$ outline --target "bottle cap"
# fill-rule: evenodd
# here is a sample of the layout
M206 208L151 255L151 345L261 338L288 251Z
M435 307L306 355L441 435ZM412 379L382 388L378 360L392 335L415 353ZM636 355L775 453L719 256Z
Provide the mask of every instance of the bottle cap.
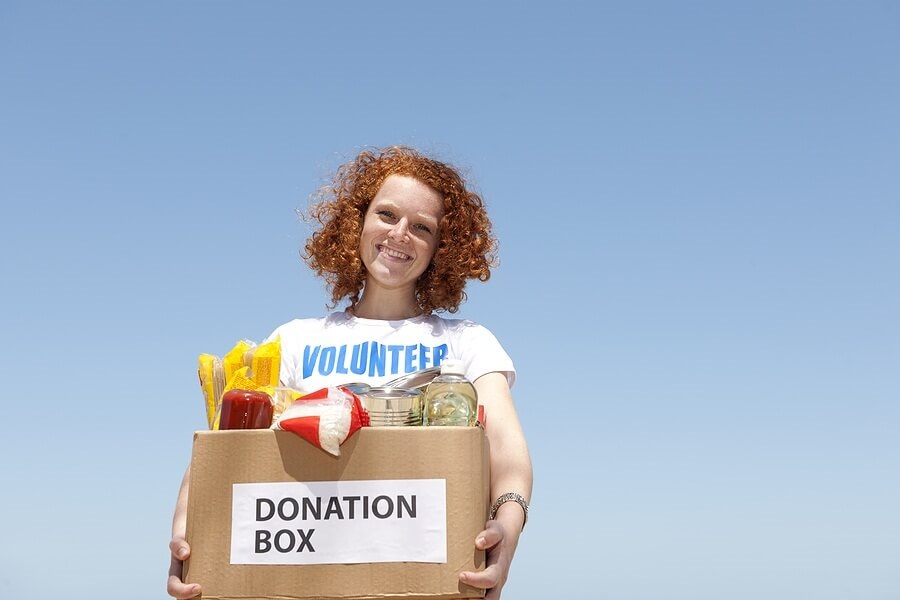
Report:
M457 359L446 359L441 364L441 374L450 374L465 375L465 370L462 361Z

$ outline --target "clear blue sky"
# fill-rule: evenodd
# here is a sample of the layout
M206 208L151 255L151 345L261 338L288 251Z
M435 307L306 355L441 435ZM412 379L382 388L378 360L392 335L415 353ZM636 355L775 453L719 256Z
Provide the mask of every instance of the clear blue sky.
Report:
M900 595L900 5L894 2L610 2L584 3L16 2L0 4L0 232L5 425L0 444L5 483L0 499L0 598L164 598L171 512L194 432L205 425L195 361L199 352L223 353L239 338L260 340L285 320L324 312L325 291L297 257L307 230L294 213L335 166L365 145L414 144L464 168L485 198L501 242L501 266L487 284L472 284L461 314L490 326L513 357L520 373L514 390L537 473L532 514L504 598L896 600Z

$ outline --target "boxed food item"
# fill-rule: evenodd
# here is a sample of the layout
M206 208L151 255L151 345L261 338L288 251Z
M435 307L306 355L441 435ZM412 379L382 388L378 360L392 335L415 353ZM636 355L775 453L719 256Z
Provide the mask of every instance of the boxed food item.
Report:
M483 529L489 506L489 447L482 427L364 427L342 445L340 457L332 456L291 432L272 430L205 431L195 433L191 467L186 536L193 553L185 564L184 581L201 583L204 598L230 600L263 598L372 600L390 598L442 600L483 597L484 591L458 582L459 571L484 569L485 553L474 549L474 538Z

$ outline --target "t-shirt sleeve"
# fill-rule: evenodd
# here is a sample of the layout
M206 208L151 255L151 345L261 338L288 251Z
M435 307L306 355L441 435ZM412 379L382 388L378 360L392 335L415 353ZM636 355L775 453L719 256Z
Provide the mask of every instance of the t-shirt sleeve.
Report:
M493 333L483 326L473 323L464 327L461 341L462 357L466 367L466 376L473 382L483 375L493 372L499 372L505 375L511 389L515 381L516 373L512 360Z

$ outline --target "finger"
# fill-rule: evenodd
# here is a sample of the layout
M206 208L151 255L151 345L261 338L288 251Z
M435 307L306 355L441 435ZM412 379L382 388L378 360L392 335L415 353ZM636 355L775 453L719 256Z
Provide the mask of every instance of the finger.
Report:
M492 548L501 542L505 538L505 533L499 522L495 521L488 521L486 528L476 536L475 545L477 549L482 550Z
M185 584L183 581L183 561L177 559L173 556L170 562L169 575L167 583L167 593L171 596L180 600L196 597L200 595L202 587L198 584Z
M184 600L195 597L200 595L201 591L201 587L197 584L185 584L177 575L170 575L168 579L167 591L170 596L180 600Z
M460 573L459 578L461 582L476 588L488 590L497 586L499 583L501 575L501 568L497 565L490 565L483 570L479 571L465 571Z
M175 537L170 542L169 547L173 557L181 561L182 561L188 558L190 554L190 546L183 538Z

